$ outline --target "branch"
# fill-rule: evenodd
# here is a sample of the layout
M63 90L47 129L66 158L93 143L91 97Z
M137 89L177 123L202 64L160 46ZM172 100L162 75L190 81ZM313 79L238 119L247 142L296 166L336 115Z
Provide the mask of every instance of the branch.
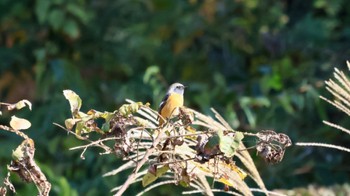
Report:
M161 136L165 131L167 129L161 129L159 134L157 136L153 143L153 148L148 149L142 159L138 162L136 167L131 175L130 174L128 178L125 182L115 195L116 196L121 196L126 190L134 180L136 176L137 173L140 169L145 163L148 159L148 158L155 150L155 149L162 137Z

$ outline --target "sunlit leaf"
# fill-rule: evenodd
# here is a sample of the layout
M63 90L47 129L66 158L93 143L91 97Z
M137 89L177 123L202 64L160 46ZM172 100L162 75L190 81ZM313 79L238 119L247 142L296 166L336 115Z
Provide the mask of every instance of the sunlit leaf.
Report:
M218 180L218 181L223 183L224 184L232 187L236 187L237 185L234 181L234 177L232 176L238 175L238 177L242 180L246 179L247 173L238 167L236 166L234 162L229 163L223 162L225 161L220 161L218 166L223 173Z
M218 134L220 138L220 142L219 146L221 151L225 154L226 157L232 157L234 155L235 151L235 150L232 146L232 145L234 141L233 137L225 136L224 137L223 132L224 131L220 130L219 129Z
M70 118L65 120L65 125L67 129L71 130L77 122L81 121L81 119L76 119Z
M149 121L142 118L136 116L135 119L137 123L138 126L144 127L148 126L150 122Z
M82 100L81 99L74 91L70 90L64 90L63 93L65 97L69 102L71 111L73 115L77 114L78 113L80 109L82 104Z
M220 182L226 185L233 187L235 185L234 181L227 176L228 175L224 175L222 176L217 180Z
M28 139L23 140L21 144L12 152L12 157L14 161L19 161L25 158L28 158L28 149L29 151L33 149L34 149L34 145L35 145L34 141L32 139L28 138Z
M189 187L190 186L190 182L191 180L189 175L186 170L187 169L183 169L181 174L181 178L180 182L179 182L181 186L185 187Z
M209 170L207 166L206 168L207 165L199 163L200 162L191 161L192 164L196 166L196 168L200 169L202 172L209 174L211 173L210 168Z
M241 142L244 137L244 134L240 132L237 132L236 130L234 138L234 143L231 145L237 150Z
M24 157L23 151L21 146L19 146L16 148L17 149L12 152L12 156L13 160L17 161L21 159L22 159L23 155Z
M219 129L218 134L220 138L220 150L224 153L226 157L232 157L235 153L241 141L244 137L244 135L243 134L239 132L235 132L235 136L233 137L225 135L224 135L222 130L220 130Z
M118 110L121 115L126 116L130 115L131 114L136 113L143 104L140 102L136 102L134 103L128 104L124 104L118 109L120 110Z
M166 165L162 167L157 169L156 171L156 175L152 174L152 172L148 171L144 176L142 180L142 184L144 188L145 187L153 182L158 178L165 174L169 169L169 166Z
M87 133L85 132L84 123L80 121L81 122L79 122L76 124L75 133L79 136L83 134L83 133Z
M18 110L23 108L24 107L28 106L30 110L32 109L32 105L30 101L26 100L22 100L18 102L17 103L8 105L7 108L9 110L17 109Z
M242 180L246 178L247 177L247 173L238 167L233 163L225 164L227 163L222 162L225 166L226 167L230 169L231 171L235 172L239 175Z
M93 115L101 113L95 110L92 109L88 111L87 114L88 115Z
M189 187L190 185L189 181L190 183L190 178L188 177L184 177L184 179L180 180L179 184L184 187ZM187 180L184 180L185 179Z
M19 118L15 116L12 116L11 118L10 125L13 129L18 130L23 130L27 129L31 127L31 123L27 120L22 118Z

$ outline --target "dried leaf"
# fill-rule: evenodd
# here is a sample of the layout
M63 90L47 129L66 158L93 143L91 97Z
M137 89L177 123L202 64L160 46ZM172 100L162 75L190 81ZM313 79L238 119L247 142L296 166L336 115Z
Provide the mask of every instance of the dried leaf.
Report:
M22 100L18 102L17 103L8 105L7 108L9 110L17 109L18 110L23 108L24 107L28 106L30 110L32 109L32 105L30 101L26 100Z
M27 120L22 118L19 118L15 116L12 116L11 118L10 125L13 129L18 130L23 130L27 129L31 127L31 123Z
M230 176L224 175L218 179L218 181L228 186L234 187L235 183L234 182L231 178L228 177Z
M291 146L292 142L288 136L282 133L276 133L275 131L271 130L263 130L258 133L257 136L259 140L257 142L256 148L259 155L263 158L269 163L274 164L281 162L283 158L285 151L287 147Z
M63 93L65 97L69 102L71 111L74 117L77 113L78 113L80 109L82 104L82 100L81 99L74 91L70 90L64 90Z
M135 103L128 104L124 104L119 108L119 112L122 116L126 116L125 117L129 115L137 112L143 104L140 102L133 102Z
M85 125L84 127L84 122L81 121L76 124L77 125L75 129L75 133L79 136L85 133L89 133L86 131Z
M12 161L10 165L8 165L8 170L12 172L14 172L24 181L28 183L33 182L36 186L39 192L38 195L48 196L51 189L51 185L50 183L39 167L34 160L34 155L35 151L34 142L33 140L28 138L23 141L16 149L13 153L12 155L14 160Z
M81 119L76 119L70 118L65 120L65 125L67 129L71 130L77 122L81 121Z
M181 180L179 182L180 185L184 187L188 187L190 186L191 178L187 172L186 168L182 170L181 175Z

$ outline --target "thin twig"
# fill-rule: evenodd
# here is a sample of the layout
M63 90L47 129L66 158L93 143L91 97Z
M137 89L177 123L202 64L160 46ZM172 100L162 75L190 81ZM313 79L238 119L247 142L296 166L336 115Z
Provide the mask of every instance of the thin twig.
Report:
M0 125L0 129L7 131L12 132L26 140L26 139L30 139L29 138L26 134L21 131L14 129L4 125Z
M173 164L181 162L184 162L196 159L194 158L187 158L189 159L175 160L177 161L165 162L155 163L152 165L160 165ZM179 153L173 152L173 154L177 154Z
M342 131L348 134L350 134L350 130L347 129L339 125L329 122L324 120L323 123L327 125Z
M142 178L138 178L146 174L148 171L147 169L146 169L142 171L138 173L137 173L134 180L131 184L136 183L142 181ZM109 192L114 192L120 190L122 186L119 186L114 188Z
M341 151L350 152L350 149L345 147L335 145L331 144L319 143L311 143L301 142L297 142L299 143L295 143L294 145L299 146L308 146L323 147L334 149L341 150Z
M75 150L79 149L86 148L93 146L97 146L100 147L104 146L108 148L109 148L108 146L100 144L101 142L106 141L118 139L122 139L119 137L108 137L110 138L105 138L94 141L90 141L92 142L86 145L76 146L68 149L71 150Z
M288 196L285 194L279 193L272 191L264 190L257 188L251 188L249 189L253 192L266 193L268 193L269 196L274 196L272 195L277 196Z
M86 137L84 137L80 135L79 135L72 131L68 129L57 123L52 123L55 125L66 131L68 133L70 133L76 136L78 139L87 141L91 142L93 142Z
M167 184L173 184L177 182L174 180L166 180L168 181L164 181L157 183L156 183L143 190L143 191L138 193L136 196L140 196L149 191L159 186L161 186Z
M84 149L82 153L81 154L81 158L85 159L83 155L88 147L93 146L97 146L103 148L107 153L111 151L111 149L107 146L103 144L99 144L103 141L108 140L117 139L119 138L106 138L95 141L90 140L85 137L83 137L68 129L67 129L61 125L57 123L53 123L53 124L74 135L78 138L82 140L90 142L90 144L85 145L81 146L77 146L77 147L70 148L70 150L74 150L83 148Z
M219 189L211 189L212 192L220 192L233 195L237 196L241 196L243 195L236 192L231 191L227 191ZM185 191L181 193L184 195L189 195L201 193L201 194L205 193L204 190L194 190L192 191Z

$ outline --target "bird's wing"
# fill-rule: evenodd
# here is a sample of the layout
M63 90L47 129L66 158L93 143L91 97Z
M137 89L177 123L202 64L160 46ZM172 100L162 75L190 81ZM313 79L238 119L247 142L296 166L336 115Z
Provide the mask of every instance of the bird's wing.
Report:
M169 98L169 94L166 94L164 98L162 100L159 106L158 114L159 112L159 115L165 105L168 98ZM157 120L159 120L159 116L158 115Z

